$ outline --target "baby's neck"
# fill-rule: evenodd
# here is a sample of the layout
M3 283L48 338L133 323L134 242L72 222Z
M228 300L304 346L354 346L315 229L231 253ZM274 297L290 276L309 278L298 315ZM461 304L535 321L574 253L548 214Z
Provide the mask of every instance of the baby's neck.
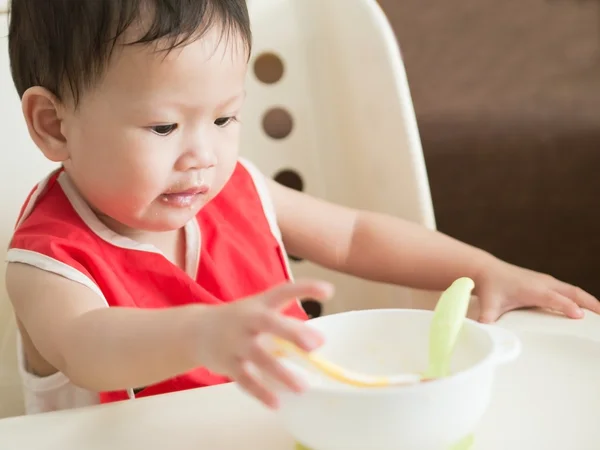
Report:
M184 228L163 232L152 232L132 229L121 224L108 216L96 213L99 220L110 229L118 234L141 244L148 244L154 246L163 253L166 258L185 271L185 252L186 247L185 232Z

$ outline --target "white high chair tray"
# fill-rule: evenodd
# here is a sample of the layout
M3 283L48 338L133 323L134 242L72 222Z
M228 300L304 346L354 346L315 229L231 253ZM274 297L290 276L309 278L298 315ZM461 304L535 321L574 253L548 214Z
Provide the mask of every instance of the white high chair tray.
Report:
M536 449L552 450L556 449L591 450L600 447L600 428L597 424L597 412L600 407L600 343L594 340L571 336L522 331L517 333L522 340L523 351L519 359L510 365L499 368L491 406L476 434L475 450Z
M38 448L46 450L112 449L117 450L163 450L167 448L182 450L205 448L213 450L293 450L294 442L278 423L271 413L240 392L233 384L201 389L95 408L11 419L0 420L0 440L2 449ZM600 405L600 340L591 339L599 334L600 317L590 315L583 323L527 313L515 315L512 322L530 330L546 321L546 330L557 333L573 330L571 336L516 330L523 342L523 353L517 361L498 372L493 401L476 435L474 450L566 450L591 450L599 448L600 436L596 413ZM572 336L587 329L591 338ZM529 320L531 327L522 326Z

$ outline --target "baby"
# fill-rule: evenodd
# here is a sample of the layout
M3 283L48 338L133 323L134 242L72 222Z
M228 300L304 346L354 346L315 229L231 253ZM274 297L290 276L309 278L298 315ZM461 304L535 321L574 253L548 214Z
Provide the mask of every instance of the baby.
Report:
M277 379L295 393L304 388L261 344L261 335L276 335L310 351L322 344L322 337L305 324L307 317L298 300L305 298L327 299L334 292L331 285L321 280L292 282L285 251L331 269L377 281L440 291L462 275L474 278L483 322L492 322L509 309L534 306L553 308L572 318L581 318L583 307L600 313L599 303L591 295L551 277L510 265L487 253L398 218L338 206L282 186L264 177L254 165L238 156L244 85L251 48L251 35L246 0L12 0L9 35L12 73L30 136L45 157L61 166L33 188L21 211L8 252L7 287L19 324L19 352L28 413L47 411L142 397L233 381L268 406L277 407L277 396L260 382L262 374Z

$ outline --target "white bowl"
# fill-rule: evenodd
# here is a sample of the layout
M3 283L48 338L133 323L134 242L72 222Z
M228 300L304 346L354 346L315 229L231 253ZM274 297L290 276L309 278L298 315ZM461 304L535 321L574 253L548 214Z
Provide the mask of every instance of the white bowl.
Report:
M445 450L462 438L474 432L489 404L496 367L517 357L520 352L520 341L513 333L498 327L467 320L462 329L452 361L452 375L443 379L404 387L356 388L320 377L307 377L309 389L301 395L280 391L281 405L277 413L284 426L297 441L314 450ZM383 375L422 372L427 368L429 325L434 312L421 310L380 309L339 313L310 320L309 324L324 333L327 343L318 350L319 354L349 369L362 373Z

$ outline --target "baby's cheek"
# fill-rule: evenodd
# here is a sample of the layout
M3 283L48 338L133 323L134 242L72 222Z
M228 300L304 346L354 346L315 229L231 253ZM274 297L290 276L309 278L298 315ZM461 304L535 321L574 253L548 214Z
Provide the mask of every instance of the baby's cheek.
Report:
M232 176L237 164L237 159L230 159L228 158L219 160L217 167L217 170L215 178L215 187L221 189L227 182Z
M121 178L118 182L129 186L133 189L142 193L148 193L153 192L155 196L164 191L168 186L168 180L171 179L172 167L172 163L164 158L154 157L150 154L143 158L144 151L142 150L139 155L119 161L120 166L115 172Z

